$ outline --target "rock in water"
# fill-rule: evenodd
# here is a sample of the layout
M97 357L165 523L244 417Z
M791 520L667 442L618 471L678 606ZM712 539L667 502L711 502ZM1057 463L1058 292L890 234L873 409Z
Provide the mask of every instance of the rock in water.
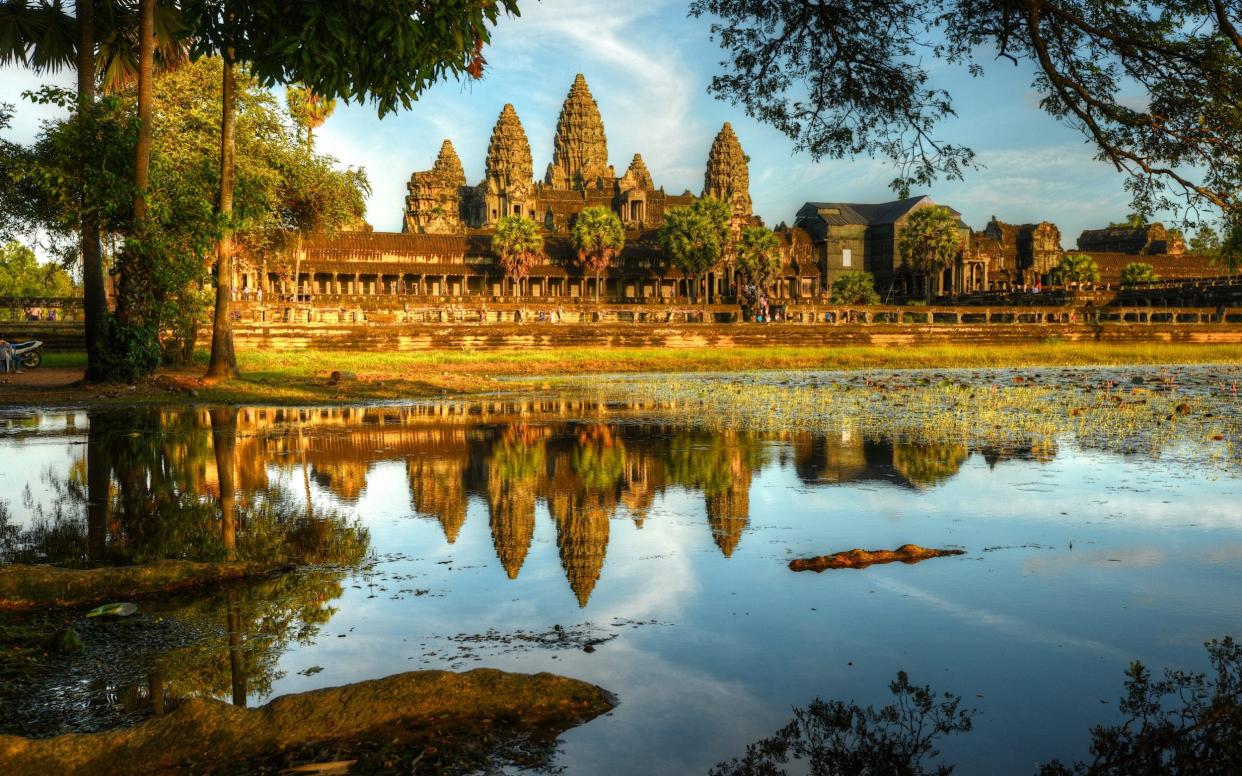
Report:
M75 630L71 627L66 627L52 636L48 643L49 650L62 655L78 654L84 651L84 644L82 640Z

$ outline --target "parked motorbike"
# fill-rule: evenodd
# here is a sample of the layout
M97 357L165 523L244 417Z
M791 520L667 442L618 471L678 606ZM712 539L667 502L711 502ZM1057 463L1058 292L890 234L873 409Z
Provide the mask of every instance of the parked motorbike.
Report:
M29 341L11 343L16 355L24 369L34 369L41 365L43 357L43 341L31 340Z

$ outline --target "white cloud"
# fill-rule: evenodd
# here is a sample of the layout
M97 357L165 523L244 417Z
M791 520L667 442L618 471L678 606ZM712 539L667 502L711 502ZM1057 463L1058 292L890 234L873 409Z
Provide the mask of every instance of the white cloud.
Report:
M5 132L5 138L16 142L27 143L34 139L42 121L62 117L66 112L55 106L34 104L22 96L24 92L35 90L46 83L67 88L75 88L75 76L73 72L65 72L41 77L26 69L10 66L0 68L0 103L9 103L16 109L11 128Z

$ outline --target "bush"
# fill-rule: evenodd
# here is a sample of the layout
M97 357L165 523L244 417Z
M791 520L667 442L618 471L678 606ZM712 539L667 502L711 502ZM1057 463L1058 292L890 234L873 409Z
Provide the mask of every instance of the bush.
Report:
M831 298L834 303L855 305L864 304L876 304L881 300L874 288L874 279L871 273L863 271L852 271L842 275L833 282L831 288Z
M1053 271L1053 275L1062 283L1098 282L1099 278L1099 272L1098 265L1090 255L1069 253L1063 256L1057 266Z
M1131 262L1124 267L1121 273L1120 280L1122 285L1126 286L1155 281L1159 279L1152 264L1141 262Z

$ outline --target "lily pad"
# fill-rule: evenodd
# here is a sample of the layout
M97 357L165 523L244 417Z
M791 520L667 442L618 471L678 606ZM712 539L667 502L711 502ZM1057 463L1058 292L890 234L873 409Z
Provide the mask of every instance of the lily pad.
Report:
M111 603L102 605L88 612L86 618L107 617L127 617L137 612L138 608L136 604L128 602L122 603Z

